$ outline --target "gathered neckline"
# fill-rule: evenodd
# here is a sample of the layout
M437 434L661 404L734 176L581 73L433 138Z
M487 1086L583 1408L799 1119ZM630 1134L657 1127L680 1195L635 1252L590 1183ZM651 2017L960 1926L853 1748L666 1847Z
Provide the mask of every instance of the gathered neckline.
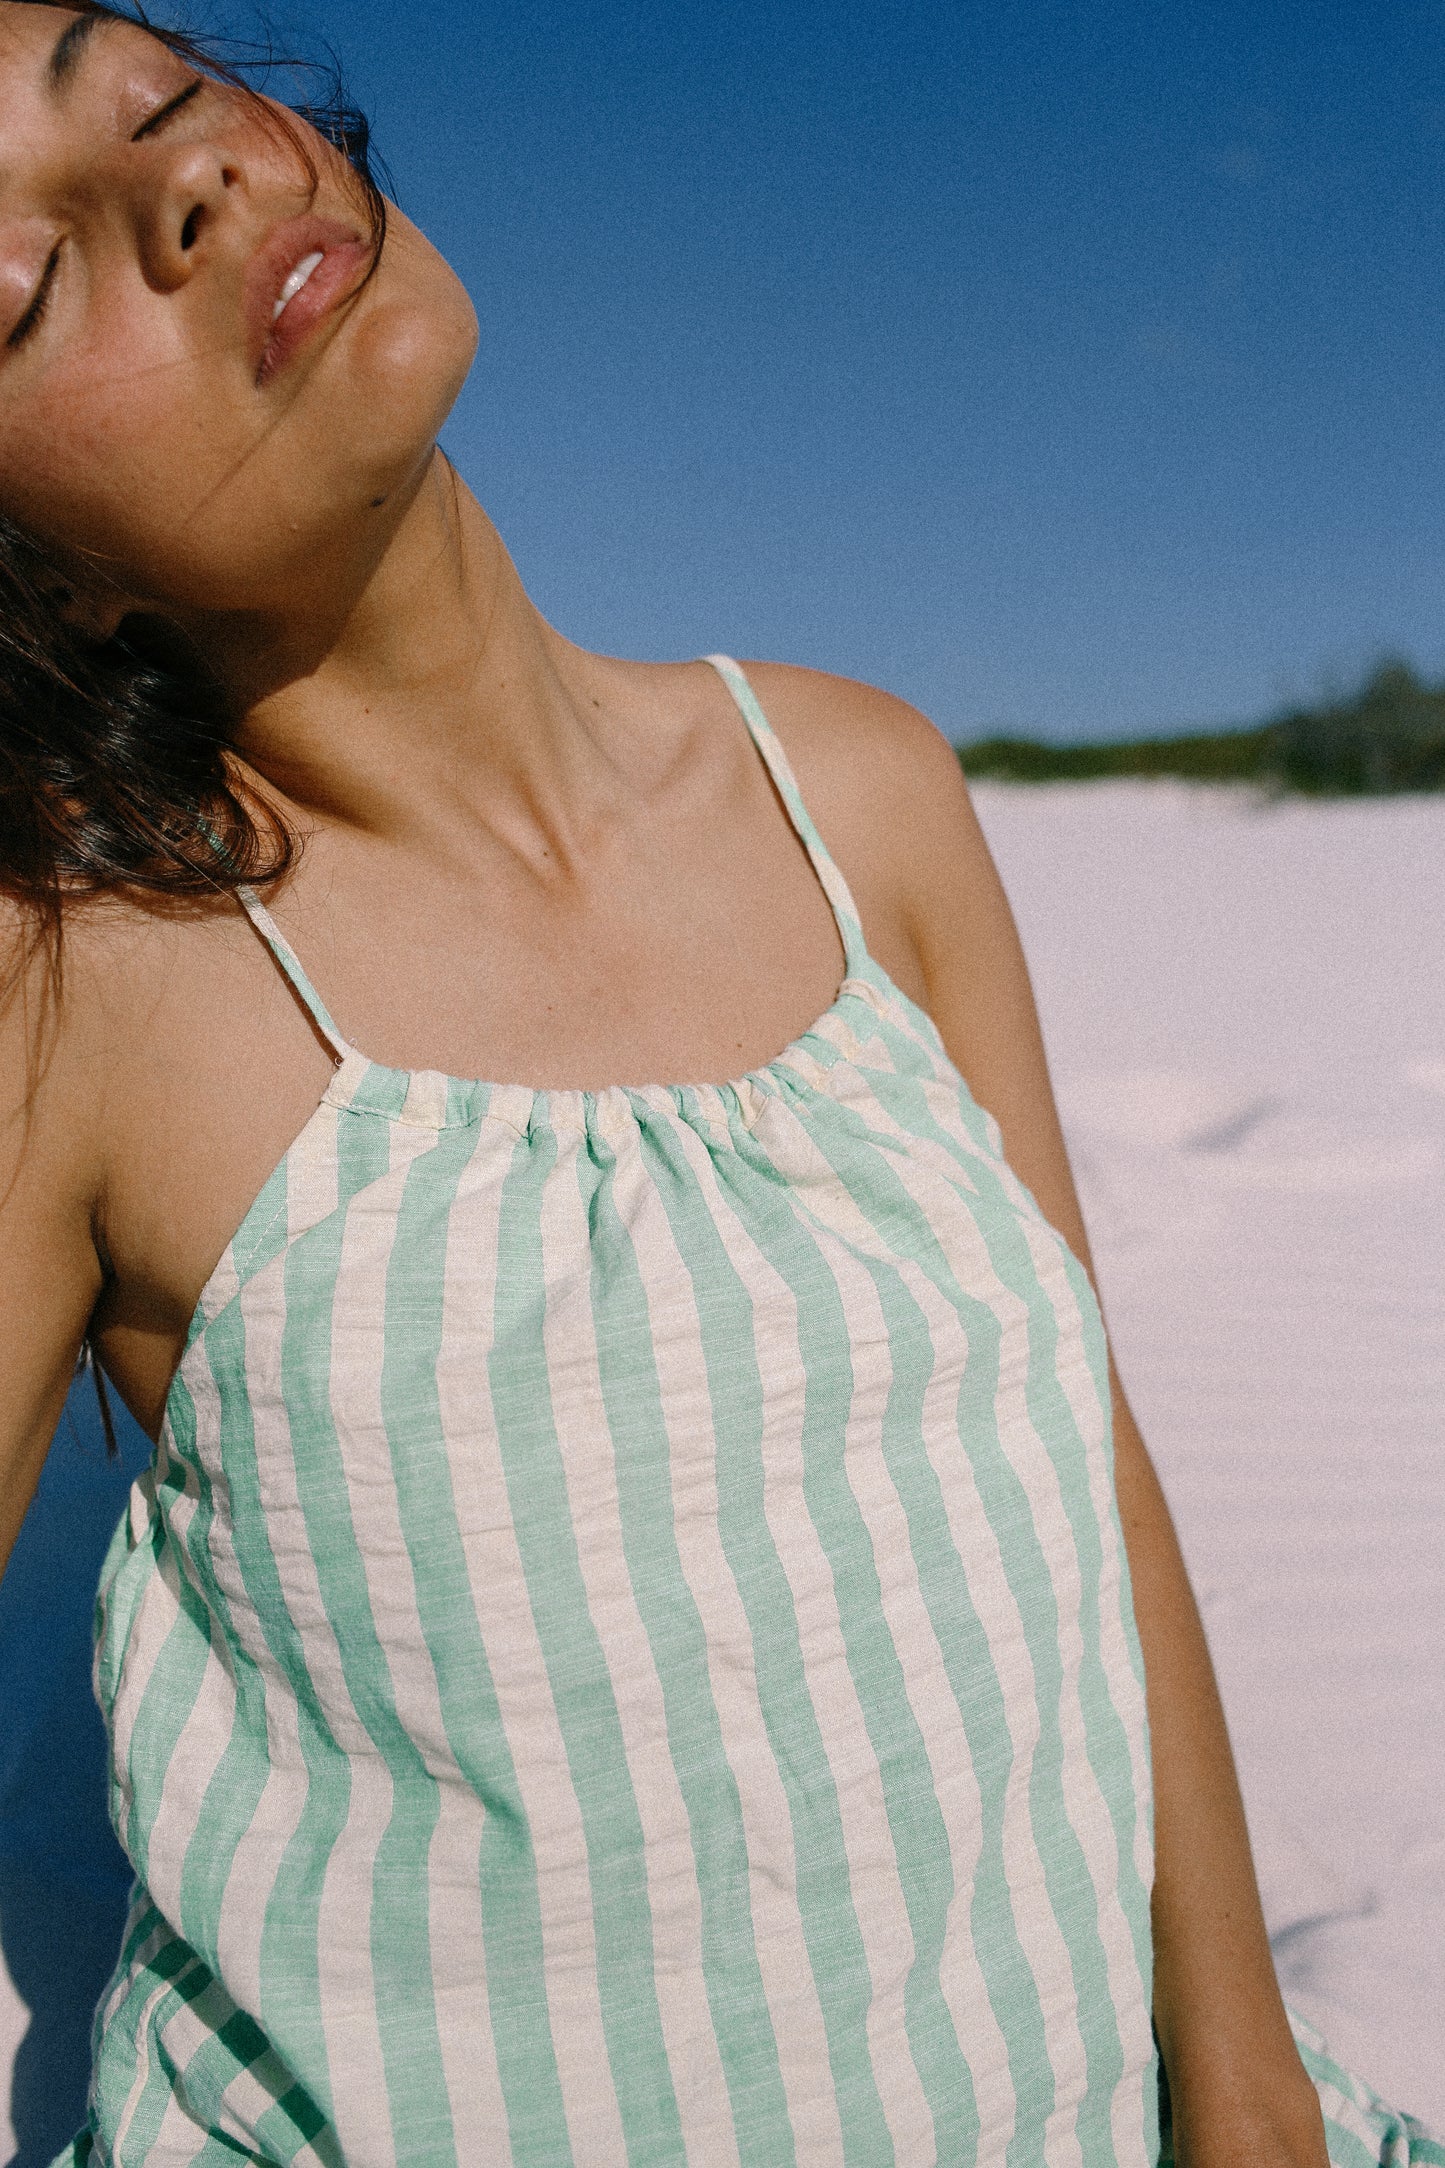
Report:
M838 1050L831 1029L853 1000L860 999L877 1013L888 1000L904 1001L911 1012L918 1008L866 951L846 970L832 1002L771 1059L730 1077L671 1081L612 1082L596 1086L550 1086L460 1075L436 1068L400 1066L378 1061L338 1034L334 1043L339 1057L322 1104L438 1127L476 1119L478 1112L525 1133L536 1115L571 1117L586 1127L588 1114L638 1103L654 1107L741 1104L760 1093L768 1094L784 1074L795 1078L819 1041ZM392 1083L388 1106L358 1104L357 1092L369 1074Z
M855 968L847 970L832 1001L775 1056L736 1075L720 1079L613 1081L597 1086L551 1086L511 1080L465 1076L430 1066L400 1066L380 1061L337 1035L335 1077L347 1069L369 1069L410 1082L433 1080L466 1093L505 1093L553 1102L590 1103L625 1094L707 1094L747 1088L785 1065L812 1040L822 1035L850 997L879 990ZM870 955L865 960L885 977ZM901 992L890 978L887 990Z
M878 999L880 992L907 999L869 952L858 912L847 884L806 810L789 762L743 671L730 656L706 656L728 689L829 904L843 948L843 976L831 1003L768 1061L721 1080L713 1079L554 1087L459 1075L433 1067L400 1067L370 1058L341 1032L284 934L253 889L242 885L237 897L337 1061L323 1104L352 1105L368 1074L387 1079L402 1090L401 1120L449 1124L457 1098L471 1104L484 1093L488 1109L525 1126L537 1108L583 1114L624 1101L709 1103L764 1091L782 1075L794 1072L812 1043L829 1038L829 1029L853 996Z

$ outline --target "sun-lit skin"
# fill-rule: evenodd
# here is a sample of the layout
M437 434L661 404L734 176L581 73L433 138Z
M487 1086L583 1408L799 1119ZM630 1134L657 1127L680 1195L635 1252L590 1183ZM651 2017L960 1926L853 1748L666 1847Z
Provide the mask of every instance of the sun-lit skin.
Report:
M0 509L61 552L85 627L107 630L136 605L178 622L233 691L244 781L264 786L317 851L360 837L387 838L474 877L488 848L555 869L577 859L599 819L630 820L638 773L601 741L611 711L626 737L638 708L637 669L586 656L552 631L530 602L490 520L436 452L436 438L474 358L478 323L468 294L439 253L394 206L380 260L353 298L330 310L281 369L258 383L246 314L246 267L278 223L310 210L365 233L365 214L350 167L313 129L213 82L158 124L195 71L138 27L108 23L94 32L58 100L43 79L69 12L6 0L0 25L0 343L30 307L56 242L62 250L45 314L23 346L0 345ZM317 172L314 186L295 145L299 132Z
M312 135L316 195L283 131L243 98L213 84L150 128L193 71L137 27L98 29L58 100L44 80L66 13L8 0L0 8L0 509L61 553L82 621L102 631L138 605L183 625L234 691L240 752L309 838L300 877L284 898L343 1026L376 1058L566 1085L636 1077L730 1076L775 1054L835 998L840 951L831 914L710 670L623 662L571 647L536 612L486 515L434 449L476 347L474 309L446 262L397 211L374 278L259 382L246 314L246 267L277 223L312 207L363 232L365 220L345 162ZM258 1190L324 1088L327 1062L237 911L224 924L121 927L114 950L80 944L78 987L25 1152L0 1123L0 1186L12 1185L0 1250L0 1565L33 1493L87 1321L111 1376L154 1435L197 1295ZM1012 1165L1085 1262L1089 1256L1017 936L952 753L924 718L883 694L812 672L749 665L818 824L851 884L874 957L933 1014L948 1052L1002 1126ZM1222 1715L1168 1514L1121 1393L1116 1398L1119 1492L1150 1685L1160 1848L1155 1900L1157 2002L1185 2168L1276 2162L1322 2168L1320 2122L1279 2005ZM27 341L10 343L60 243L49 305ZM23 1048L0 1038L0 1082L19 1104Z
M394 210L377 271L353 302L333 310L279 374L259 384L247 341L243 288L248 260L276 223L311 208L365 235L364 209L344 159L299 122L318 174L315 191L289 136L246 98L213 80L167 117L163 109L195 79L195 70L137 27L107 23L95 31L58 98L45 88L45 65L68 15L13 1L0 10L0 340L23 319L58 241L61 253L44 315L23 345L0 344L0 507L49 542L83 547L119 601L160 609L224 645L239 667L301 622L335 628L393 542L429 472L434 439L472 360L477 324L464 288L416 227Z
M436 439L474 357L478 323L468 294L439 253L394 206L379 263L353 300L332 310L279 372L258 383L245 318L245 265L277 223L309 209L366 229L355 182L343 158L301 122L285 125L214 81L157 127L147 126L194 78L191 67L137 27L108 23L92 35L61 98L47 94L44 69L69 12L10 0L0 10L0 509L60 551L86 629L110 630L134 606L175 620L235 694L237 749L298 829L327 844L363 835L401 840L464 873L490 845L554 869L579 859L601 820L627 824L637 801L640 756L657 764L636 719L655 702L647 668L584 654L551 629L530 602L490 520L436 452ZM44 318L18 350L4 343L31 303L57 240L62 252ZM293 144L299 130L318 172L314 191ZM676 688L668 681L661 712L677 712Z

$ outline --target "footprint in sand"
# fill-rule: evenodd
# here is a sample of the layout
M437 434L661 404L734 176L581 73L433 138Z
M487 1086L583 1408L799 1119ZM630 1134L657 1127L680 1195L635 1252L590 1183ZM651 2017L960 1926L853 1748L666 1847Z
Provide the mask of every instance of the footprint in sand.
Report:
M1278 1097L1240 1080L1193 1071L1153 1068L1105 1072L1080 1072L1060 1079L1059 1098L1065 1126L1116 1143L1175 1152L1227 1150L1238 1144L1280 1105Z
M1063 1121L1086 1163L1110 1162L1115 1184L1121 1162L1169 1161L1184 1180L1227 1188L1325 1192L1419 1185L1437 1180L1443 1168L1440 1140L1429 1134L1383 1133L1365 1117L1357 1124L1305 1112L1294 1092L1263 1087L1258 1080L1152 1068L1112 1072L1075 1073L1060 1080L1059 1096ZM1412 1063L1410 1081L1445 1094L1445 1061Z

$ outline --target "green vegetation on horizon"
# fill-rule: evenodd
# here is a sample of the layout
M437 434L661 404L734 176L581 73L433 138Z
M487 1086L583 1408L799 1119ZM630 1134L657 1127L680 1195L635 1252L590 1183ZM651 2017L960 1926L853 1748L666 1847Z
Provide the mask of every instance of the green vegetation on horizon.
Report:
M1274 792L1291 791L1323 796L1356 796L1445 789L1445 684L1427 685L1407 662L1382 662L1352 696L1310 708L1294 708L1252 728L1175 737L1077 745L1055 745L1023 738L994 737L959 746L959 756L969 777L1032 782L1122 777L1174 777L1209 783L1240 782Z

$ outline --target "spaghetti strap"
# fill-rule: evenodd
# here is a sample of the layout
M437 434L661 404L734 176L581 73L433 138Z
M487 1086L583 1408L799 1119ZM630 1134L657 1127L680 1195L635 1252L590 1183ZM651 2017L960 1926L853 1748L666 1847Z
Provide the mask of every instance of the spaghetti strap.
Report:
M795 830L804 845L833 913L845 951L845 970L849 979L861 976L869 958L859 913L845 878L826 847L805 806L790 763L747 678L737 662L724 654L713 654L703 658L718 672L737 706L776 787Z
M715 653L704 658L718 672L739 710L811 862L831 908L845 950L845 975L850 980L862 976L869 959L858 910L843 874L828 851L807 810L785 752L741 667L730 657ZM356 1052L340 1031L296 953L252 887L241 884L235 892L245 912L297 994L339 1064Z
M354 1051L340 1032L293 949L270 914L251 887L242 884L235 892L251 922L300 998L320 1034L330 1046L339 1065Z

